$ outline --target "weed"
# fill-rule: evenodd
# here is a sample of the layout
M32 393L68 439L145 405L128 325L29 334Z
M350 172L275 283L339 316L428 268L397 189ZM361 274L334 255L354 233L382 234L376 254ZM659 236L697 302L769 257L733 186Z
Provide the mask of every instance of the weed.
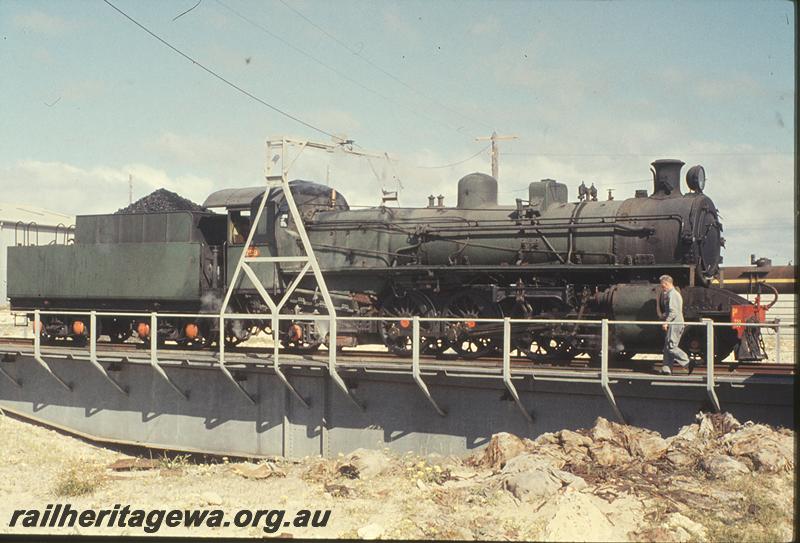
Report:
M395 539L412 540L421 539L424 530L411 518L406 518L404 517L397 520L393 527L389 528L383 537L386 539Z
M334 461L330 461L322 458L316 458L311 461L306 469L302 472L301 477L305 482L320 483L325 483L334 480L338 473L338 463Z
M441 484L451 478L449 469L443 468L437 464L429 464L426 460L422 459L415 461L409 458L405 461L406 475L409 479L430 483Z
M338 534L337 539L360 539L357 532L357 528L351 528Z
M102 472L98 467L83 463L76 466L72 466L58 476L53 489L54 495L69 497L89 495L99 488L104 483L104 476Z
M166 453L158 459L159 464L161 469L170 470L177 470L185 468L189 463L190 458L189 454L169 456Z
M431 498L437 505L454 512L458 507L463 506L466 502L466 491L463 489L440 489L436 488L432 493Z
M784 540L786 535L781 528L787 521L787 511L768 494L763 482L752 476L744 476L733 480L727 485L730 489L741 493L744 497L741 507L742 516L737 519L728 518L723 520L716 518L704 518L710 541L736 541L758 543Z

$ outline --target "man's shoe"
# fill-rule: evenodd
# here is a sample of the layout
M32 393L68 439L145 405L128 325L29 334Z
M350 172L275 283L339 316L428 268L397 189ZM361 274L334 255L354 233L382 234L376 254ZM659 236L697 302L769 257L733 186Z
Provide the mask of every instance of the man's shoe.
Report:
M667 366L662 366L660 373L663 375L671 375L672 373L671 369Z
M687 367L687 371L688 375L692 374L696 366L696 361L692 359L688 363Z

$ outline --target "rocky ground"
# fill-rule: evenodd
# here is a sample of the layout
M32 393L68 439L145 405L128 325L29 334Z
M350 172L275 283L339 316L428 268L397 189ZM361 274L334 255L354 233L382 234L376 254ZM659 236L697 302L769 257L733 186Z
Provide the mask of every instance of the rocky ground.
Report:
M139 452L140 460L118 451L97 447L54 431L0 415L0 534L11 531L7 525L13 510L67 502L78 508L104 508L119 503L139 508L221 508L231 515L238 509L286 509L289 515L301 509L331 509L330 519L326 528L282 528L272 535L302 537L384 539L400 538L577 541L793 541L794 483L794 432L751 423L741 424L729 415L703 415L676 435L664 438L653 432L598 419L592 428L576 431L565 430L530 440L497 433L487 447L467 457L396 455L380 450L361 450L334 459L266 460L207 459ZM161 528L160 535L196 535L265 536L261 526L246 528ZM48 529L50 533L142 535L141 529ZM23 533L43 532L32 528Z

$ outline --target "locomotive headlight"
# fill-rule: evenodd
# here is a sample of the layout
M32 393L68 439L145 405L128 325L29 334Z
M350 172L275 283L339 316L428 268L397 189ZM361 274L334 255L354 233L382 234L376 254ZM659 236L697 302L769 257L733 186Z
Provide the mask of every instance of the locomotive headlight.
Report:
M686 182L690 190L694 192L703 193L706 178L704 168L700 165L695 165L688 170L686 176Z

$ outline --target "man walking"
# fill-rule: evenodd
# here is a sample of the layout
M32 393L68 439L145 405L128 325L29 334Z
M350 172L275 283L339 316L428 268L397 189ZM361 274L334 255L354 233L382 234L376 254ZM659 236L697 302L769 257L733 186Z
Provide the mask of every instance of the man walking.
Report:
M666 333L663 351L663 362L661 373L667 375L671 375L673 362L678 362L683 368L688 366L689 374L694 368L694 364L690 362L688 354L678 347L684 329L683 306L683 301L679 292L675 289L672 277L668 275L662 275L659 279L663 290L662 299L662 307L664 308L665 322L662 327Z

